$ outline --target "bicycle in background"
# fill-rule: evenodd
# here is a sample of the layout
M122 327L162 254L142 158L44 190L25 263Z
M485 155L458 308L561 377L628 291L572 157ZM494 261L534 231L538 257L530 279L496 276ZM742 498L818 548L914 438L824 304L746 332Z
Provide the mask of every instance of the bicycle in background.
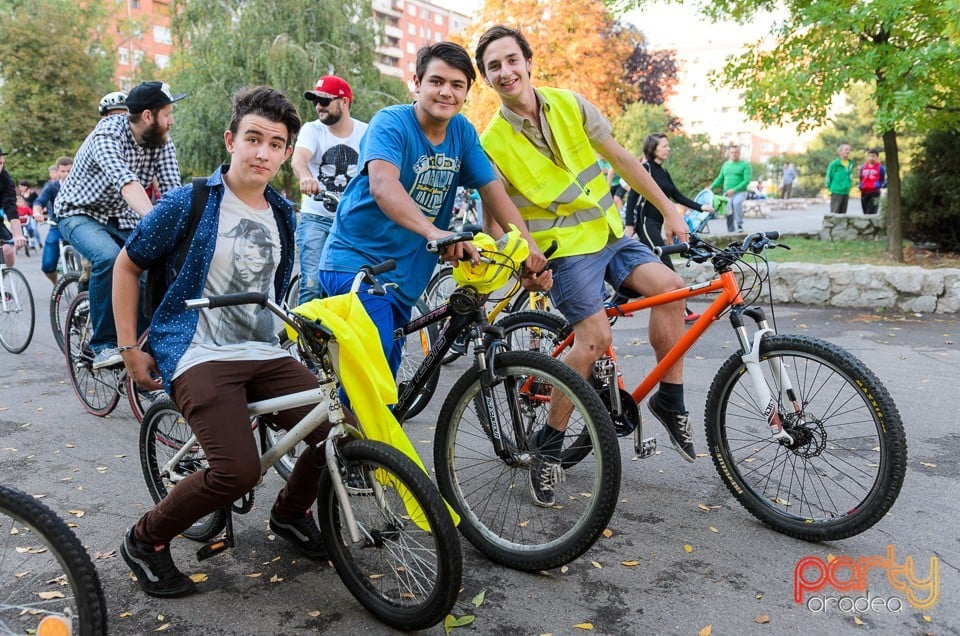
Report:
M680 360L715 321L728 314L740 348L719 368L706 397L704 424L710 454L723 482L740 504L765 525L788 536L811 541L827 541L851 537L872 527L889 511L898 496L906 470L907 446L901 417L885 386L863 362L835 344L809 336L780 334L768 323L763 307L751 306L770 285L764 250L778 247L779 232L754 233L721 249L692 234L689 242L657 249L665 254L678 253L697 263L711 262L717 278L659 295L631 300L606 309L611 322L648 308L708 294L717 296L667 355L629 392L625 387L613 347L596 364L591 381L602 396L620 436L634 435L636 452L642 459L654 454L656 439L644 438L639 406L669 369ZM520 312L498 321L512 349L546 351L559 358L573 345L574 334L561 318L541 312ZM581 461L578 453L566 453L564 463ZM768 294L773 316L773 293ZM752 334L747 320L754 322Z
M32 292L26 277L18 270L5 265L0 256L0 345L9 352L16 354L22 353L31 342L35 326L35 308ZM11 240L7 244L14 244Z

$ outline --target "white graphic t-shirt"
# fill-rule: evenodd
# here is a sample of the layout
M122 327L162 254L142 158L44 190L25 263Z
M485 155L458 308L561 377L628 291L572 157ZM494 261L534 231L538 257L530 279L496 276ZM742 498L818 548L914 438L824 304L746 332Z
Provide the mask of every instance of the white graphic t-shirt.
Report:
M328 127L318 120L305 124L299 133L295 148L308 148L313 154L307 165L311 174L317 179L323 188L340 196L349 182L357 173L360 141L367 129L366 123L353 119L353 132L349 137L343 138L333 135ZM306 196L302 200L301 211L332 217L336 211L336 207Z
M278 228L271 208L255 209L242 202L225 186L224 198L221 204L216 246L203 292L204 297L241 292L258 292L273 295L274 279L281 254ZM254 305L244 305L200 310L195 334L187 351L179 361L173 377L178 376L190 368L204 362L230 360L266 360L289 355L278 345L279 322L273 314Z

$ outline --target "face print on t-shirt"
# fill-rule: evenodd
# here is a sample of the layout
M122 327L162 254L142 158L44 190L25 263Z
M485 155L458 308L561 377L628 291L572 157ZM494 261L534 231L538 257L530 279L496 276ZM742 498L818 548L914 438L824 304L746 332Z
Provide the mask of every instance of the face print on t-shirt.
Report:
M410 195L421 211L431 220L435 219L441 210L444 200L458 176L460 168L460 159L442 154L421 156L414 166L415 179L409 191Z

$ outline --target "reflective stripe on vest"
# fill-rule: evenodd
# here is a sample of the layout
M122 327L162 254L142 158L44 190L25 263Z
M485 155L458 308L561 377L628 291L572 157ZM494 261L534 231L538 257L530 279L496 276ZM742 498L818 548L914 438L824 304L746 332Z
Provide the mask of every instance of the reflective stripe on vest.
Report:
M529 141L498 113L481 136L483 146L508 182L508 192L539 246L543 250L555 239L559 245L555 257L595 253L606 245L611 233L618 237L623 233L622 223L593 148L583 128L582 114L575 96L567 90L538 89L545 99L544 113L566 169L559 166L539 152Z

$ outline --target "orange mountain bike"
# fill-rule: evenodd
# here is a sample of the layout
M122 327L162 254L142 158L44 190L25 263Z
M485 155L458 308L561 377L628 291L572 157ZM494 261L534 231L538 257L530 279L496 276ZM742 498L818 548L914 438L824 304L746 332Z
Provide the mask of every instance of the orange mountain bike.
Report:
M643 437L639 405L651 392L663 376L721 316L728 315L740 348L720 367L707 395L704 420L709 451L721 478L741 505L769 527L795 538L818 541L846 538L869 529L886 514L899 494L906 468L907 446L900 414L886 388L862 361L831 342L806 336L778 334L768 322L763 307L750 305L770 286L764 251L778 246L779 232L756 233L721 249L691 234L690 242L661 248L664 253L680 253L695 263L711 262L717 276L713 280L650 297L639 298L607 308L610 320L630 316L643 309L714 293L712 304L632 391L626 390L612 346L596 364L591 380L608 406L620 436L635 434L635 449L640 457L649 457L656 448L656 439ZM543 349L560 358L573 345L574 333L561 317L543 312L529 311L509 315L498 321L512 349ZM563 464L575 463L582 458L564 455Z

